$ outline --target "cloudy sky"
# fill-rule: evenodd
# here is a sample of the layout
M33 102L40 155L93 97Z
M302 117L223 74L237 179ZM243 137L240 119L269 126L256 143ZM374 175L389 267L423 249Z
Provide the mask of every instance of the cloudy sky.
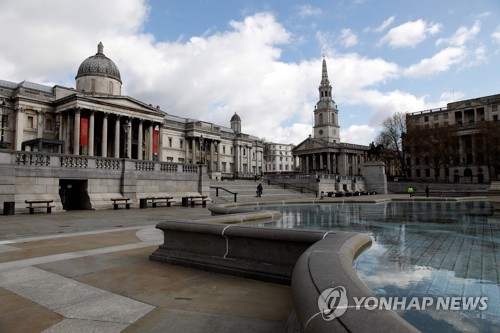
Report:
M241 116L243 132L276 142L298 144L312 132L312 116L321 77L321 59L325 53L334 97L340 111L341 141L366 145L373 140L383 119L395 112L412 112L444 106L448 102L500 93L500 1L445 0L393 1L369 0L308 1L168 0L0 0L0 79L16 82L26 80L44 84L74 87L76 71L83 60L96 53L98 42L104 43L104 53L115 62L120 70L123 82L122 93L147 103L157 105L167 113L229 126L229 119L236 112Z

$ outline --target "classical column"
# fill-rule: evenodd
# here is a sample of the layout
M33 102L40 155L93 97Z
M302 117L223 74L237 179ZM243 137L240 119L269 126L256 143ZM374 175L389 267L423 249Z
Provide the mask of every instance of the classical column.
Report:
M248 146L247 149L248 156L247 157L247 172L250 173L252 172L251 165L251 146Z
M331 167L331 153L329 152L327 152L327 169L329 174L333 173L332 172Z
M74 127L73 146L73 154L75 155L79 155L80 139L80 122L81 112L79 108L77 108L76 110L75 108L74 123Z
M210 145L210 170L211 172L215 170L213 170L214 162L214 150L215 150L214 146L214 142L215 141L211 140Z
M90 113L89 124L88 143L88 155L90 156L94 156L94 130L95 116L95 112L93 109Z
M14 149L18 151L20 151L22 148L23 137L24 127L25 109L23 108L17 108L16 111L16 123L15 140L15 144Z
M220 158L221 152L221 141L217 141L217 166L216 171L219 172L221 171L221 156Z
M128 128L128 132L126 135L127 142L126 147L127 148L126 151L125 156L129 157L127 158L132 158L132 138L133 132L132 119L129 119L127 123Z
M161 123L157 126L159 126L158 145L158 159L159 161L163 161L163 135L164 129Z
M38 110L37 111L37 136L38 138L42 138L43 137L44 125L43 119L45 112L40 109Z
M184 163L187 164L189 163L189 141L188 137L185 137L184 140L184 144L185 154Z
M121 116L117 114L115 122L114 141L114 156L115 158L119 158L120 156L120 120Z
M138 160L142 160L143 158L143 119L139 119L138 130L138 135L137 154L137 158Z
M324 170L323 169L323 164L324 166L323 159L323 153L320 153L319 156L319 164L320 164L318 169Z
M106 157L107 157L107 148L108 128L108 113L104 113L103 116L102 133L101 152L101 156Z
M196 141L194 137L191 138L192 154L192 164L196 164L197 163L196 160Z
M235 169L234 172L238 172L240 171L239 162L240 151L239 150L239 145L237 144L235 144L234 148L234 165Z
M153 160L153 138L154 124L155 123L151 122L149 128L149 133L148 143L149 141L148 150L148 160Z
M71 138L70 134L71 132L71 116L69 112L67 112L65 117L64 136L65 145L64 149L64 153L66 154L70 154L70 150L71 144L70 146Z

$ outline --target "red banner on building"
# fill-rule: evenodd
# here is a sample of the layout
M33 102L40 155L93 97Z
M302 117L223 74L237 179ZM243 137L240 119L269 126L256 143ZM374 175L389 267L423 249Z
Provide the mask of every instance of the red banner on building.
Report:
M158 144L159 132L158 130L154 130L153 135L153 153L156 154L158 153Z
M86 118L81 118L80 121L80 146L85 147L87 147L88 143L88 119Z

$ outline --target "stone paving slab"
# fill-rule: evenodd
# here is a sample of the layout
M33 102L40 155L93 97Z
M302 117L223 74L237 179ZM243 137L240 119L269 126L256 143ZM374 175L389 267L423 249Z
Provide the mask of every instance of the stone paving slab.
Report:
M48 329L43 331L42 333L67 333L69 332L74 333L118 333L123 331L129 324L107 322L93 321L89 320L69 319L65 319L60 322L54 325Z
M285 323L278 321L261 320L252 318L206 313L160 308L151 312L140 320L123 331L125 333L162 333L166 332L173 333L188 333L225 332L252 333L258 332L261 333L281 333L285 331Z

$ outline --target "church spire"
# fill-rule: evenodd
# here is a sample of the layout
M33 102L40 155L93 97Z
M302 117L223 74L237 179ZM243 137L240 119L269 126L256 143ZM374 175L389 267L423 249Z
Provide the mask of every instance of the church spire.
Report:
M322 76L321 85L324 86L329 86L330 84L328 77L327 65L326 62L325 55L323 55L322 68Z
M330 143L340 143L338 119L338 110L332 97L332 87L328 78L327 64L326 63L325 55L323 55L322 68L322 76L320 85L318 89L319 95L319 100L316 105L314 111L314 138L321 139Z
M324 100L328 101L332 99L332 87L328 78L327 64L326 63L325 55L323 55L322 66L322 77L320 85L318 91L319 89L319 94L320 100Z

